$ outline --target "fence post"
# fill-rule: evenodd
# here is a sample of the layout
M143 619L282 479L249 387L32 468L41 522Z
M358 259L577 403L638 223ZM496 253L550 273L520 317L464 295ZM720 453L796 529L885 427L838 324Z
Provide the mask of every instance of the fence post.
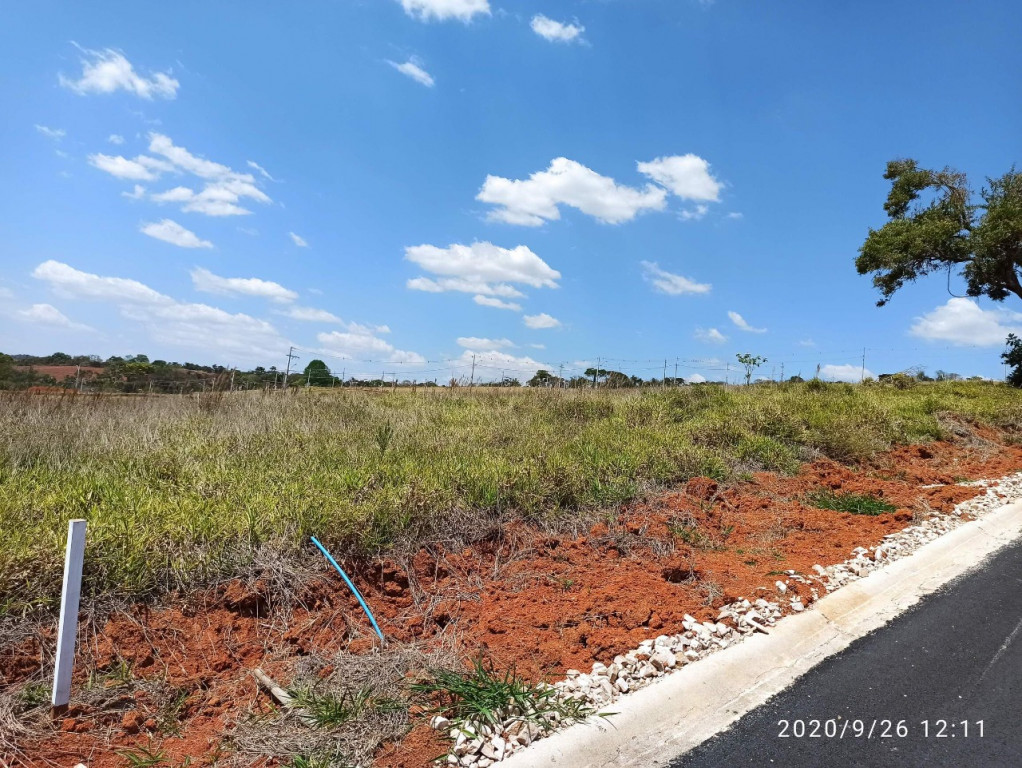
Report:
M70 691L75 651L85 543L86 521L81 519L69 520L61 606L59 619L55 668L51 703L53 715L58 715L67 710L70 699Z

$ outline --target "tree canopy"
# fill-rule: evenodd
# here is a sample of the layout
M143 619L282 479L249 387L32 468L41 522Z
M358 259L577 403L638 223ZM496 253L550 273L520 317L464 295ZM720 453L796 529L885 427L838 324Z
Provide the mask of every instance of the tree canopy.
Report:
M1012 368L1007 376L1007 381L1011 386L1018 387L1022 387L1022 340L1014 334L1010 334L1007 338L1007 349L1001 356L1004 363Z
M911 158L888 162L884 178L892 182L890 192L884 205L889 221L879 229L871 228L855 262L859 274L872 274L874 284L881 294L878 306L883 306L906 283L935 272L957 270L965 280L967 296L985 296L1000 302L1012 294L1022 298L1022 175L1012 169L998 179L989 179L977 198L969 188L966 175L948 168L938 171L923 169Z
M312 386L330 386L333 382L333 377L327 365L322 360L314 359L308 363L303 372L306 382Z
M746 385L750 385L752 375L755 370L763 364L767 362L767 358L760 356L756 356L748 353L736 354L737 361L745 368L746 374Z

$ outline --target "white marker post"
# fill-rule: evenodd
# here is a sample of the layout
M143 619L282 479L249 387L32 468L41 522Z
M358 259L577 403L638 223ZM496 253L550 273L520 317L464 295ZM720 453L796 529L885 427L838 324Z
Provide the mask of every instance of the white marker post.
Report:
M86 533L86 521L79 519L69 521L62 596L58 633L54 679L51 704L53 714L60 714L67 710L70 699L71 681L75 651Z

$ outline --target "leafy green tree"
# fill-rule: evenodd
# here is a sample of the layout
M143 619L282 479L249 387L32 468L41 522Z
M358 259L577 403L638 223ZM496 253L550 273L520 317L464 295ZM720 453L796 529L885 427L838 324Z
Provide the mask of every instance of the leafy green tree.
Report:
M529 387L545 387L550 386L555 377L548 371L540 368L527 383Z
M920 168L914 159L902 159L888 162L884 178L893 182L884 208L890 220L878 230L871 228L855 262L859 274L873 273L873 283L882 295L877 305L882 306L906 283L934 272L947 270L949 280L952 271L958 270L966 282L966 294L971 297L986 296L999 302L1012 294L1022 298L1022 175L1012 169L998 179L988 179L977 200L969 187L965 174L947 168L937 171Z
M1001 356L1004 363L1011 366L1012 370L1008 374L1007 381L1012 387L1022 388L1022 340L1014 334L1010 334L1007 338L1007 349Z
M302 377L305 382L312 386L331 386L333 377L327 365L322 360L314 359L308 363L303 372Z
M767 362L767 358L760 356L756 356L746 353L736 355L738 362L745 368L746 374L746 385L750 384L753 372L764 363Z
M15 372L14 363L14 359L10 356L6 354L0 353L0 389L6 388L12 386Z

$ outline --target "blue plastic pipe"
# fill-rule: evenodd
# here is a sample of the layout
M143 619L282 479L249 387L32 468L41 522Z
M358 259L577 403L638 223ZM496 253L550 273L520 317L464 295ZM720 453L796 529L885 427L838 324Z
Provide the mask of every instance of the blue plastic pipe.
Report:
M373 627L380 638L381 642L385 642L384 637L371 611L362 596L353 583L331 555L316 537L311 537L311 540L340 574L348 586L354 594L368 617Z

